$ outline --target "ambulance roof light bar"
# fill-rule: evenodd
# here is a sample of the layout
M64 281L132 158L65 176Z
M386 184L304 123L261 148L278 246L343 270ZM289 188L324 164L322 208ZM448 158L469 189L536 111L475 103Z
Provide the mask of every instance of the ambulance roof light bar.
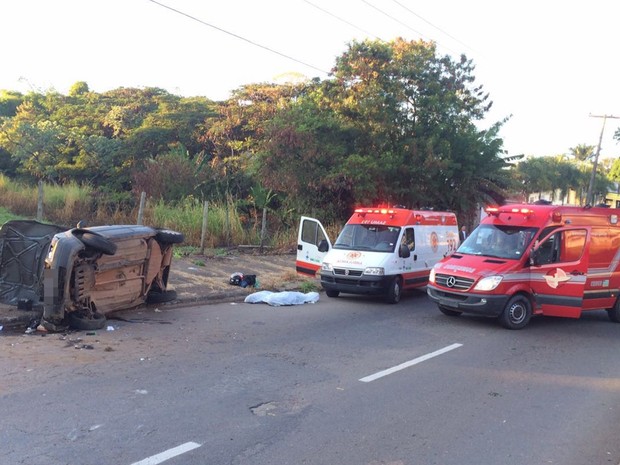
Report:
M488 215L498 216L502 213L509 213L522 214L526 216L534 215L534 210L527 208L521 208L505 206L506 207L487 207L485 210Z
M392 209L382 208L358 208L354 210L354 213L356 213L363 216L367 214L379 214L392 215L396 214L396 211Z

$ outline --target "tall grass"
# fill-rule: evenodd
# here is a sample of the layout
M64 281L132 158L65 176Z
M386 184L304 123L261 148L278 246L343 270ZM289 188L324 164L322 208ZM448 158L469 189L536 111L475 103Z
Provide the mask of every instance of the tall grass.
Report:
M0 207L0 225L3 224L8 221L18 219L26 219L12 213L4 207Z
M186 243L199 245L201 243L204 205L195 198L188 198L182 203L174 206L168 205L163 202L158 202L153 205L148 210L152 220L151 223L156 224L160 227L179 230L185 234ZM207 215L205 241L205 247L231 246L237 244L245 244L250 238L233 204L229 202L225 204L209 203L207 207Z
M138 207L128 208L107 200L102 200L90 187L71 183L62 186L47 184L43 185L43 221L59 224L69 228L74 226L79 220L84 220L91 226L103 224L136 224L138 217ZM210 248L244 245L260 245L260 226L257 219L260 215L241 214L234 201L230 200L222 203L208 202L207 227L204 246ZM142 224L176 230L185 234L185 245L201 246L204 207L202 202L192 197L187 197L182 203L170 205L160 201L146 201ZM35 219L37 215L38 188L22 184L7 178L0 174L0 207L9 212L2 222L19 216L26 219ZM296 242L296 230L281 228L279 224L272 224L264 245L279 250L293 250Z

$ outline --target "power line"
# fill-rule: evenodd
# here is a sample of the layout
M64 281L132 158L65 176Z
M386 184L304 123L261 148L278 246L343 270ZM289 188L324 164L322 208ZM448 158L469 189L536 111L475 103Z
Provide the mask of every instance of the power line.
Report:
M391 0L395 3L407 11L420 19L439 31L457 42L475 52L475 50L460 40L439 27L434 25L423 17L407 7L400 2L396 0Z
M438 41L433 39L418 31L414 29L410 26L402 21L377 7L366 0L360 0L364 3L386 16L396 22L406 27L417 34L430 40L452 52L453 53L458 54L457 52L443 45Z
M313 3L308 0L302 0L306 3L323 12L344 23L362 32L368 36L371 36L378 40L382 40L381 38L369 32L368 32L352 23L338 16L319 6Z
M417 34L430 40L433 40L431 39L420 32L410 27L410 26L396 18L372 4L366 0L362 0L362 2L386 16L396 22L406 27Z
M329 74L329 72L307 63L285 54L255 42L251 40L213 25L193 16L189 14L154 0L147 0L153 3L197 22L201 24L212 28L229 35L246 42L252 45L263 49L280 56L298 63L325 74Z

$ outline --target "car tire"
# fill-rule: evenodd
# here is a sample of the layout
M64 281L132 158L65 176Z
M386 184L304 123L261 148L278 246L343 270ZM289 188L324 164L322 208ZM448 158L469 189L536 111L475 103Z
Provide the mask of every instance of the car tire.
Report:
M146 301L147 304L154 304L165 303L173 301L177 299L177 292L174 290L170 290L162 291L156 290L158 291L152 291L147 294Z
M452 317L454 317L462 315L462 312L454 310L444 306L440 305L438 307L441 312L445 315Z
M66 314L66 320L69 327L78 330L91 331L100 329L105 326L107 319L102 313L96 312L73 311Z
M501 315L499 316L499 320L503 327L513 330L521 329L527 325L532 315L532 307L528 298L523 295L516 295L510 299Z
M396 276L390 282L387 294L387 299L386 297L387 302L391 304L395 304L399 302L401 298L402 290L402 281L400 277Z
M89 232L84 232L80 237L80 239L86 246L96 250L106 255L114 255L117 249L117 245L108 239L100 235Z
M619 323L620 323L620 299L617 299L613 307L609 309L606 310L609 318L612 322Z
M165 229L158 229L155 236L157 241L161 243L172 244L179 244L184 242L184 236L182 233L171 230Z
M326 290L326 294L327 296L332 298L336 298L339 296L340 292L336 290Z

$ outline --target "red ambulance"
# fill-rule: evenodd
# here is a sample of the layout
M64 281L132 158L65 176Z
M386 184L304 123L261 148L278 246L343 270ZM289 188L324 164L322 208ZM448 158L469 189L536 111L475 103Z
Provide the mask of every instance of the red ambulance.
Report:
M322 224L314 218L302 217L299 228L296 267L299 273L314 275L320 271L321 283L328 297L338 297L340 293L385 295L388 302L397 303L400 299L402 290L422 287L427 284L431 268L440 260L455 251L458 244L458 231L455 213L399 208L357 208L344 226L333 246Z
M426 294L439 306L440 311L449 316L457 316L466 313L497 317L502 325L509 329L520 329L527 325L533 315L540 315L579 318L583 311L606 309L611 320L620 323L620 304L618 298L620 286L620 228L618 221L620 210L608 208L521 204L486 209L488 215L451 256L439 262L431 272Z

